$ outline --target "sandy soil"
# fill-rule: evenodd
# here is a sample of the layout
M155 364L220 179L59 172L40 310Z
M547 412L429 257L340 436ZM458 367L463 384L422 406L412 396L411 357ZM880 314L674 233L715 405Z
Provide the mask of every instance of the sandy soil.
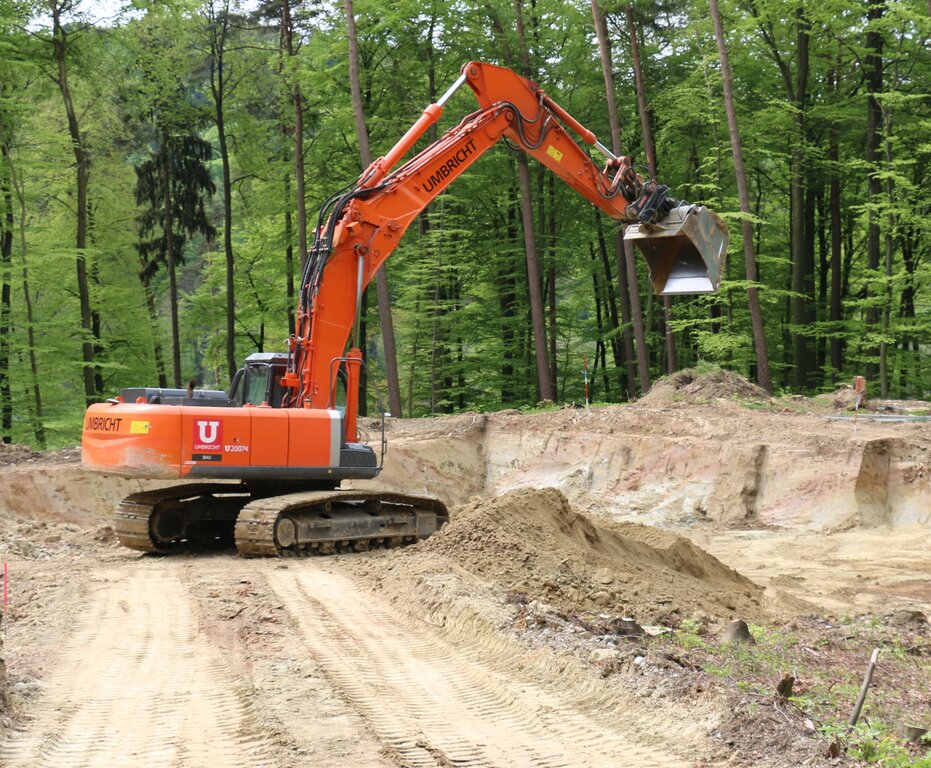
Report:
M116 500L146 484L82 473L72 451L43 456L12 448L0 452L0 555L10 566L10 602L0 629L8 680L0 688L0 764L12 766L452 766L544 766L837 765L849 758L827 758L828 741L786 710L771 718L710 680L695 658L661 640L671 627L700 626L709 643L735 617L778 633L791 626L802 652L823 653L837 626L881 627L906 655L904 666L879 672L878 685L896 689L916 721L931 725L931 691L927 616L931 608L931 422L907 418L921 404L898 404L851 419L843 391L830 399L772 401L744 382L687 377L658 386L642 405L533 414L507 413L392 422L382 486L437 495L454 507L450 525L417 547L297 561L244 560L231 553L157 558L121 550L107 524Z

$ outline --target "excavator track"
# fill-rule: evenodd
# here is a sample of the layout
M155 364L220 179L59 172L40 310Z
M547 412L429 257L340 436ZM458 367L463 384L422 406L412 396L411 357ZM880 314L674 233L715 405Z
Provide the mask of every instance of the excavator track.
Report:
M121 545L143 552L166 554L194 549L214 549L228 547L233 544L232 529L240 509L253 498L248 491L236 483L198 483L175 486L132 494L121 501L115 514L114 530Z
M168 554L185 551L230 548L234 543L242 556L289 557L399 546L426 538L448 521L448 513L444 504L436 499L373 491L339 490L308 491L258 497L241 485L229 483L201 483L176 486L133 494L121 501L116 513L114 527L121 545L143 552Z
M304 492L260 499L247 504L242 510L236 523L235 536L237 549L243 556L307 556L315 554L329 554L339 551L361 551L374 547L395 547L427 538L449 520L445 504L436 499L375 491L332 490Z

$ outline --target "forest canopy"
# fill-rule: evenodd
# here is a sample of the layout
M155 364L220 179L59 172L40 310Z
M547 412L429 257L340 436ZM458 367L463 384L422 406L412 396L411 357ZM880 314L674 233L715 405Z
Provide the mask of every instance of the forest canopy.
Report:
M43 447L75 443L84 407L134 385L226 387L248 353L285 350L294 325L295 283L322 204L392 146L472 59L508 66L539 83L568 112L682 199L709 206L728 222L732 241L720 291L665 300L651 292L646 264L621 246L618 226L548 171L501 141L424 211L387 263L384 283L368 290L361 321L366 373L362 409L411 416L583 400L612 403L637 398L661 375L704 362L731 369L777 392L816 393L863 374L873 395L926 399L931 391L931 250L928 235L931 140L931 6L912 0L628 2L541 0L508 2L224 0L113 3L0 0L0 439ZM461 89L415 152L477 108L471 92Z

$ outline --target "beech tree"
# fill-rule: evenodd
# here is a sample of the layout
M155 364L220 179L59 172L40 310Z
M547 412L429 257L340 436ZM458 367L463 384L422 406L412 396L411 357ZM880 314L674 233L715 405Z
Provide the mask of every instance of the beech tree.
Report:
M391 415L402 417L402 407L397 365L397 354L386 265L382 265L375 275L378 300L380 327L382 335L389 401ZM362 169L368 168L372 161L360 83L358 45L355 17L352 0L344 0L349 54L349 79Z
M741 222L745 264L748 281L748 299L751 316L757 371L757 380L762 387L772 394L773 389L770 375L766 341L757 285L758 279L756 256L754 248L749 194L734 100L732 78L727 48L717 0L710 0L710 7L721 64L724 97L741 212L743 216Z
M213 118L217 133L217 143L222 166L223 230L223 242L226 270L226 359L228 376L231 381L239 366L236 354L235 314L236 310L234 273L235 267L233 244L233 218L231 161L227 130L226 103L235 92L241 76L233 72L230 57L231 38L234 32L233 23L234 6L229 0L208 0L202 11L206 25L207 59L209 87L213 103Z
M638 371L642 387L649 387L649 378L644 369L643 360L646 348L641 317L633 321L632 299L636 291L639 306L639 291L636 281L631 282L631 272L636 277L636 272L628 262L628 253L625 249L622 230L617 230L614 239L615 252L620 290L620 301L624 332L625 355L628 367L628 392L631 399L637 395L636 383ZM603 75L607 109L612 141L612 150L617 155L623 154L620 125L616 100L612 54L605 18L597 0L591 0L591 4ZM632 330L636 334L637 356L635 364Z
M98 399L94 367L94 353L93 322L87 262L88 230L88 189L90 173L90 155L87 148L87 139L80 126L80 121L69 82L69 60L72 54L73 37L86 27L83 23L75 28L65 23L65 17L76 10L77 3L73 0L49 0L47 7L52 23L51 38L47 40L51 48L54 67L48 73L59 89L67 118L67 123L75 165L75 261L78 293L81 311L80 322L83 333L82 346L84 393L87 405Z

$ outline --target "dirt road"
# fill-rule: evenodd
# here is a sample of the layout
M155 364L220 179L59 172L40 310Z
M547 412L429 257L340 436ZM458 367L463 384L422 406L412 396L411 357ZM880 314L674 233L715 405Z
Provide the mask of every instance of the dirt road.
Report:
M641 743L633 716L620 727L608 702L576 698L534 679L532 660L522 671L517 661L524 651L479 635L474 646L452 641L438 628L381 598L334 558L289 563L244 561L231 555L161 559L126 555L99 568L75 569L85 587L78 606L56 605L77 622L46 662L51 671L42 681L25 726L0 748L0 763L11 768L155 767L176 768L313 765L418 766L686 766L690 762L660 746ZM72 595L52 589L43 610ZM15 656L19 630L13 630L6 639ZM40 565L32 578L41 583L47 576Z
M53 673L42 683L45 691L27 731L17 736L0 753L6 766L63 768L150 765L232 768L243 764L267 766L245 703L237 695L219 651L199 630L189 595L172 569L130 568L100 570L90 575L90 590L73 633L61 647Z

